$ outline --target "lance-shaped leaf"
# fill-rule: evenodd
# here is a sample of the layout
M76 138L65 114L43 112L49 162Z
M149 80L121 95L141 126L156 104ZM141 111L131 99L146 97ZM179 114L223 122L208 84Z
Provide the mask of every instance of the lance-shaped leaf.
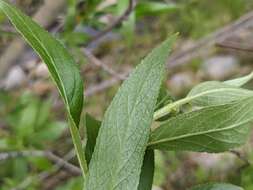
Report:
M253 97L249 97L229 104L208 107L195 111L179 115L170 119L154 130L151 134L149 145L150 148L175 151L185 150L189 151L208 152L222 152L239 146L245 143L249 134L250 129L253 118Z
M216 81L208 81L210 82L205 82L198 85L191 90L187 96L187 99L188 97L190 103L197 106L207 106L218 105L227 103L238 100L243 98L248 97L253 95L253 91L233 86Z
M10 20L17 30L31 46L39 55L47 65L48 68L52 77L56 83L60 93L63 98L69 113L72 118L77 126L78 126L80 118L80 114L82 109L83 103L83 86L81 78L79 72L78 68L73 59L61 43L54 38L47 32L27 16L14 7L2 0L0 0L0 9Z
M253 91L226 84L224 82L212 81L207 81L209 82L205 82L201 83L192 89L185 98L169 104L156 111L154 115L154 119L158 119L162 118L166 115L170 114L174 111L178 109L183 105L188 103L194 106L201 107L211 106L224 104L239 100L243 98L253 96Z
M243 190L243 188L230 184L218 183L211 183L209 184L199 185L190 189L191 190Z
M174 37L167 40L149 54L122 85L110 105L105 114L98 136L94 152L90 164L89 171L89 175L87 179L87 190L137 190L140 176L143 159L150 131L150 126L152 122L154 110L165 68L165 63L168 57L172 41L174 41Z
M198 85L191 90L187 96L194 105L200 106L204 106L217 105L231 102L245 97L253 95L253 91L245 89L239 87L245 84L250 81L253 77L253 72L246 76L230 80L224 81L225 82L211 81L205 82Z
M9 19L16 29L28 43L37 53L43 60L47 66L50 73L57 86L66 106L67 111L70 124L70 129L73 139L74 144L77 151L77 155L84 175L87 168L85 160L84 153L82 149L81 141L78 129L83 103L83 85L78 68L74 61L74 60L61 43L54 38L46 31L27 16L13 6L6 2L2 0L0 0L0 9Z
M248 82L253 79L253 72L251 72L251 73L245 76L238 78L225 81L224 82L224 83L229 85L238 87L242 86Z

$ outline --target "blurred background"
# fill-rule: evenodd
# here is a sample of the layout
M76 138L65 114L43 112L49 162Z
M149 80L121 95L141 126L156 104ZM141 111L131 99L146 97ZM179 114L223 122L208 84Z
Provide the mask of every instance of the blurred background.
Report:
M179 32L179 36L167 65L167 74L165 82L168 92L175 100L184 96L195 85L206 80L223 80L247 74L253 70L253 0L247 0L102 0L9 0L39 23L62 42L73 55L80 68L85 87L85 111L99 119L103 119L103 114L113 97L120 84L136 64L153 48L171 34ZM82 190L82 181L73 149L70 135L67 127L65 111L57 90L50 77L47 68L36 55L32 49L28 47L0 12L0 190ZM253 137L247 144L235 151L219 154L214 154L183 152L156 152L156 165L153 190L184 190L196 184L212 181L230 182L241 186L248 190L253 190L253 147ZM248 88L253 88L253 84L248 84Z

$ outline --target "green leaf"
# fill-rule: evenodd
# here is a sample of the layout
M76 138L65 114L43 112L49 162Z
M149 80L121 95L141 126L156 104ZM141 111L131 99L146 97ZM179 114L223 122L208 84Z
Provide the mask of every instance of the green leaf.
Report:
M189 103L194 106L201 107L211 106L224 104L239 100L253 95L253 91L236 87L234 86L228 85L221 82L215 81L209 81L201 83L192 89L185 98L169 104L160 109L155 112L154 117L155 120L159 119L165 116L178 109L183 105Z
M142 167L140 178L139 187L138 185L138 190L151 190L152 188L154 173L154 151L152 150L146 150Z
M145 154L142 167L138 189L141 190L150 190L152 189L152 185L154 173L154 151L152 150L147 150ZM92 117L91 115L87 114L86 115L86 120L87 140L85 152L86 156L87 163L89 164L91 158L93 153L96 142L96 140L100 126L101 126L101 122Z
M166 150L177 151L184 150L202 152L222 152L239 146L245 143L249 135L251 124L250 122L253 120L253 97L249 97L229 104L208 107L195 111L179 115L170 119L154 130L151 134L149 145L150 148Z
M139 17L147 15L151 15L158 14L167 13L173 11L174 11L178 8L177 7L175 4L171 3L164 3L152 1L150 2L142 2L138 3L135 10L136 10L136 16Z
M238 78L225 81L223 82L226 84L238 87L242 86L248 82L253 79L253 72L251 72L251 73L245 76Z
M210 82L205 82L198 85L191 90L187 96L187 98L191 99L190 103L196 106L202 106L200 107L208 106L224 104L232 102L243 98L248 97L253 95L253 91L236 87L220 82L214 81L208 81Z
M151 190L152 186L154 171L154 151L152 150L147 150L145 154L142 167L138 189L141 190ZM102 123L91 116L92 115L86 114L86 118L85 123L86 121L87 139L88 139L86 145L85 153L87 162L89 164L93 153L96 142L97 134L98 136L99 129Z
M249 81L253 78L253 72L248 75L240 78L239 78L222 82L216 81L209 81L201 83L193 88L188 94L185 98L182 99L172 103L168 104L155 112L154 117L155 120L158 120L163 117L178 109L183 105L189 103L195 106L203 107L208 106L219 105L232 102L238 100L242 98L248 97L253 95L253 91L245 89L239 87L243 85Z
M167 40L149 54L122 85L110 105L106 112L97 138L97 142L95 148L90 164L89 171L89 175L87 179L87 190L137 190L140 176L142 163L149 135L156 101L165 70L165 63L168 57L170 51L171 45L175 38L175 36Z
M84 177L87 169L84 153L82 147L81 140L78 129L80 118L81 113L83 105L83 84L78 68L73 59L61 43L54 38L47 32L30 18L17 9L13 6L9 4L2 0L0 0L0 9L9 19L15 27L16 29L37 53L43 60L47 66L53 79L54 80L65 103L69 118L70 128L71 133L74 144L77 151L77 156L79 160Z
M81 112L83 104L83 86L82 82L78 68L73 59L69 54L62 44L54 38L47 32L27 16L20 12L19 10L2 0L0 0L0 9L10 20L17 30L23 37L39 55L47 65L49 70L52 77L56 83L61 95L62 96L67 107L68 112L75 123L78 127Z
M96 140L101 124L102 123L91 116L92 115L86 114L85 120L86 124L87 144L86 142L85 154L88 165L89 164L93 153L96 142Z
M233 185L229 184L217 183L213 183L211 184L199 185L190 189L191 190L243 190L243 188Z

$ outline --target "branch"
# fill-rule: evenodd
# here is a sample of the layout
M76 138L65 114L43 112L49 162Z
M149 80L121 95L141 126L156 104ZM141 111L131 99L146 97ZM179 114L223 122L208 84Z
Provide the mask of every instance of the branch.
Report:
M233 42L228 42L224 41L226 42L220 42L216 43L216 46L221 48L225 48L239 51L249 52L253 53L253 47L251 46L242 46L241 44Z
M90 87L86 90L85 89L84 95L87 97L97 93L100 92L104 91L104 90L109 88L120 82L121 81L117 78L113 78L109 79L98 84Z
M0 153L0 161L11 159L19 157L30 157L28 156L37 157L46 157L57 165L59 165L64 168L73 173L73 174L80 175L81 173L80 169L76 166L63 159L49 151L33 150L27 150L25 151L20 151L4 152Z
M191 60L195 58L202 57L200 56L206 55L210 48L218 42L221 42L230 37L236 34L241 30L248 27L253 25L253 11L247 13L231 24L227 25L226 26L203 38L199 40L189 48L182 50L173 54L172 55L169 60L167 64L168 68L172 68L177 67L183 65L187 63Z
M40 181L42 181L49 177L51 174L51 173L59 171L63 166L64 164L61 162L59 162L53 166L52 170L48 171L45 171L40 173L36 175L32 178L30 177L29 177L24 180L14 188L10 189L13 190L23 190L27 189L27 188L33 181L33 179L35 178L38 179ZM63 160L67 162L74 158L76 154L75 155L75 150L73 147L63 158ZM80 173L81 175L81 170Z
M92 63L97 66L102 68L105 71L114 77L120 80L125 80L127 76L119 74L111 68L105 64L100 60L93 55L88 49L84 48L83 47L83 51L85 55L89 60Z
M123 22L123 21L127 19L136 6L137 5L137 1L135 0L129 0L129 5L128 7L121 16L118 17L112 24L108 26L103 30L98 33L94 36L92 37L89 43L90 43L99 39L115 28L117 26Z
M199 40L190 47L174 53L171 56L166 66L170 69L175 69L175 68L188 63L190 61L195 58L200 57L206 54L210 49L214 45L225 40L226 39L234 35L239 31L253 25L253 11L250 12L244 15L234 22L226 26L203 38ZM112 78L92 87L88 88L85 93L86 97L91 95L102 91L108 88L109 88L120 81L116 78ZM125 75L125 76L130 72L127 72L120 75Z

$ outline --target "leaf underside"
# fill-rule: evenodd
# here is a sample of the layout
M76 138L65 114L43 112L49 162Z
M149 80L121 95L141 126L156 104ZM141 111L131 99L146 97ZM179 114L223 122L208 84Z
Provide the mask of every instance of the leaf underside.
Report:
M202 152L222 152L239 146L245 143L250 132L251 122L253 119L253 97L247 98L228 104L207 107L199 110L179 115L161 124L161 126L154 130L151 134L149 145L150 148L174 151L184 150Z
M253 91L226 84L221 82L215 81L207 81L209 82L204 82L198 85L191 90L187 96L187 98L194 97L190 102L192 104L196 106L204 107L207 106L219 105L228 103L239 100L243 98L253 96Z

